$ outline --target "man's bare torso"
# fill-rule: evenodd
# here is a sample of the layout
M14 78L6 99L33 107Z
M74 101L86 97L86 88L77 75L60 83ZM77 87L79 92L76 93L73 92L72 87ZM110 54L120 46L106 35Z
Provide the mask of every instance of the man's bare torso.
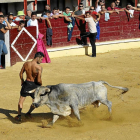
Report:
M24 63L24 64L21 70L20 75L21 76L25 71L26 73L26 79L27 81L38 82L38 78L39 80L41 76L40 73L41 71L42 73L42 67L33 61L29 62Z

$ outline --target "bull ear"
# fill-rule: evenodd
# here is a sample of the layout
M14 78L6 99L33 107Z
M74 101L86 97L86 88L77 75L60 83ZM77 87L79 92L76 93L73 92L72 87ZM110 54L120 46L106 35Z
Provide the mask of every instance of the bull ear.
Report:
M51 91L49 87L48 89L47 86L45 89L45 93L44 94L40 94L40 96L45 96L46 95Z
M46 92L50 92L50 88L47 88L46 86L45 90Z
M30 91L26 91L26 92L32 94L30 93L34 93L36 89L34 89Z

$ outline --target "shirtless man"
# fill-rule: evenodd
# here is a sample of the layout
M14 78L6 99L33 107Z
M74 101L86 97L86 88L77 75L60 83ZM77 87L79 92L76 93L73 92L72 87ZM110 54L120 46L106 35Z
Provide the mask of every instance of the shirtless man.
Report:
M21 80L21 84L22 88L20 92L20 96L18 106L18 114L15 118L15 120L19 121L20 123L21 121L21 113L23 106L23 102L25 101L26 97L27 96L31 96L34 100L34 92L33 94L29 94L26 92L34 89L37 88L37 87L42 85L41 75L42 73L42 67L39 65L42 61L44 57L44 54L41 52L37 52L35 55L34 59L30 62L26 62L24 63L19 75ZM31 113L34 109L35 108L31 105L30 109L29 110L25 115L25 117L31 117ZM23 73L26 72L26 80L24 81L23 77Z

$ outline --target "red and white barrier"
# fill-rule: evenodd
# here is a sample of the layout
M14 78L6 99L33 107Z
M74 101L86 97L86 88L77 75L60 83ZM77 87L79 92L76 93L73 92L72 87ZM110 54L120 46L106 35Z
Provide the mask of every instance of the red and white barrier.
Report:
M37 43L36 39L27 31L29 30L25 30L27 29L23 27L22 29L18 34L14 40L11 45L11 49L12 47L13 49L16 53L21 59L23 61L28 61L26 60L30 57L29 56L32 52ZM31 49L30 49L28 54L27 55L25 59L23 58L22 54L20 54L18 50L17 50L15 46L14 48L14 45L24 30L25 34L26 32L27 34L34 42L34 44L33 44ZM25 43L26 43L26 42L25 41Z

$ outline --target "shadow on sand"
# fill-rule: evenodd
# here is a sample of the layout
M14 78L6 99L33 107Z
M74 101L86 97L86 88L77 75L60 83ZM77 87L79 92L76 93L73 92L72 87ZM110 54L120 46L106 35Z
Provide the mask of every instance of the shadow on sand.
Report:
M32 118L25 118L25 114L23 112L22 114L22 123L27 122L35 122L40 123L42 119L43 120L44 119L48 121L51 121L53 117L53 114L51 113L32 113ZM11 121L13 123L17 124L20 122L17 122L14 117L17 115L18 112L14 110L11 110L0 108L0 114L5 114L3 115L7 116L7 119ZM13 118L13 115L12 114L15 114ZM1 118L1 119L5 119L6 118Z

